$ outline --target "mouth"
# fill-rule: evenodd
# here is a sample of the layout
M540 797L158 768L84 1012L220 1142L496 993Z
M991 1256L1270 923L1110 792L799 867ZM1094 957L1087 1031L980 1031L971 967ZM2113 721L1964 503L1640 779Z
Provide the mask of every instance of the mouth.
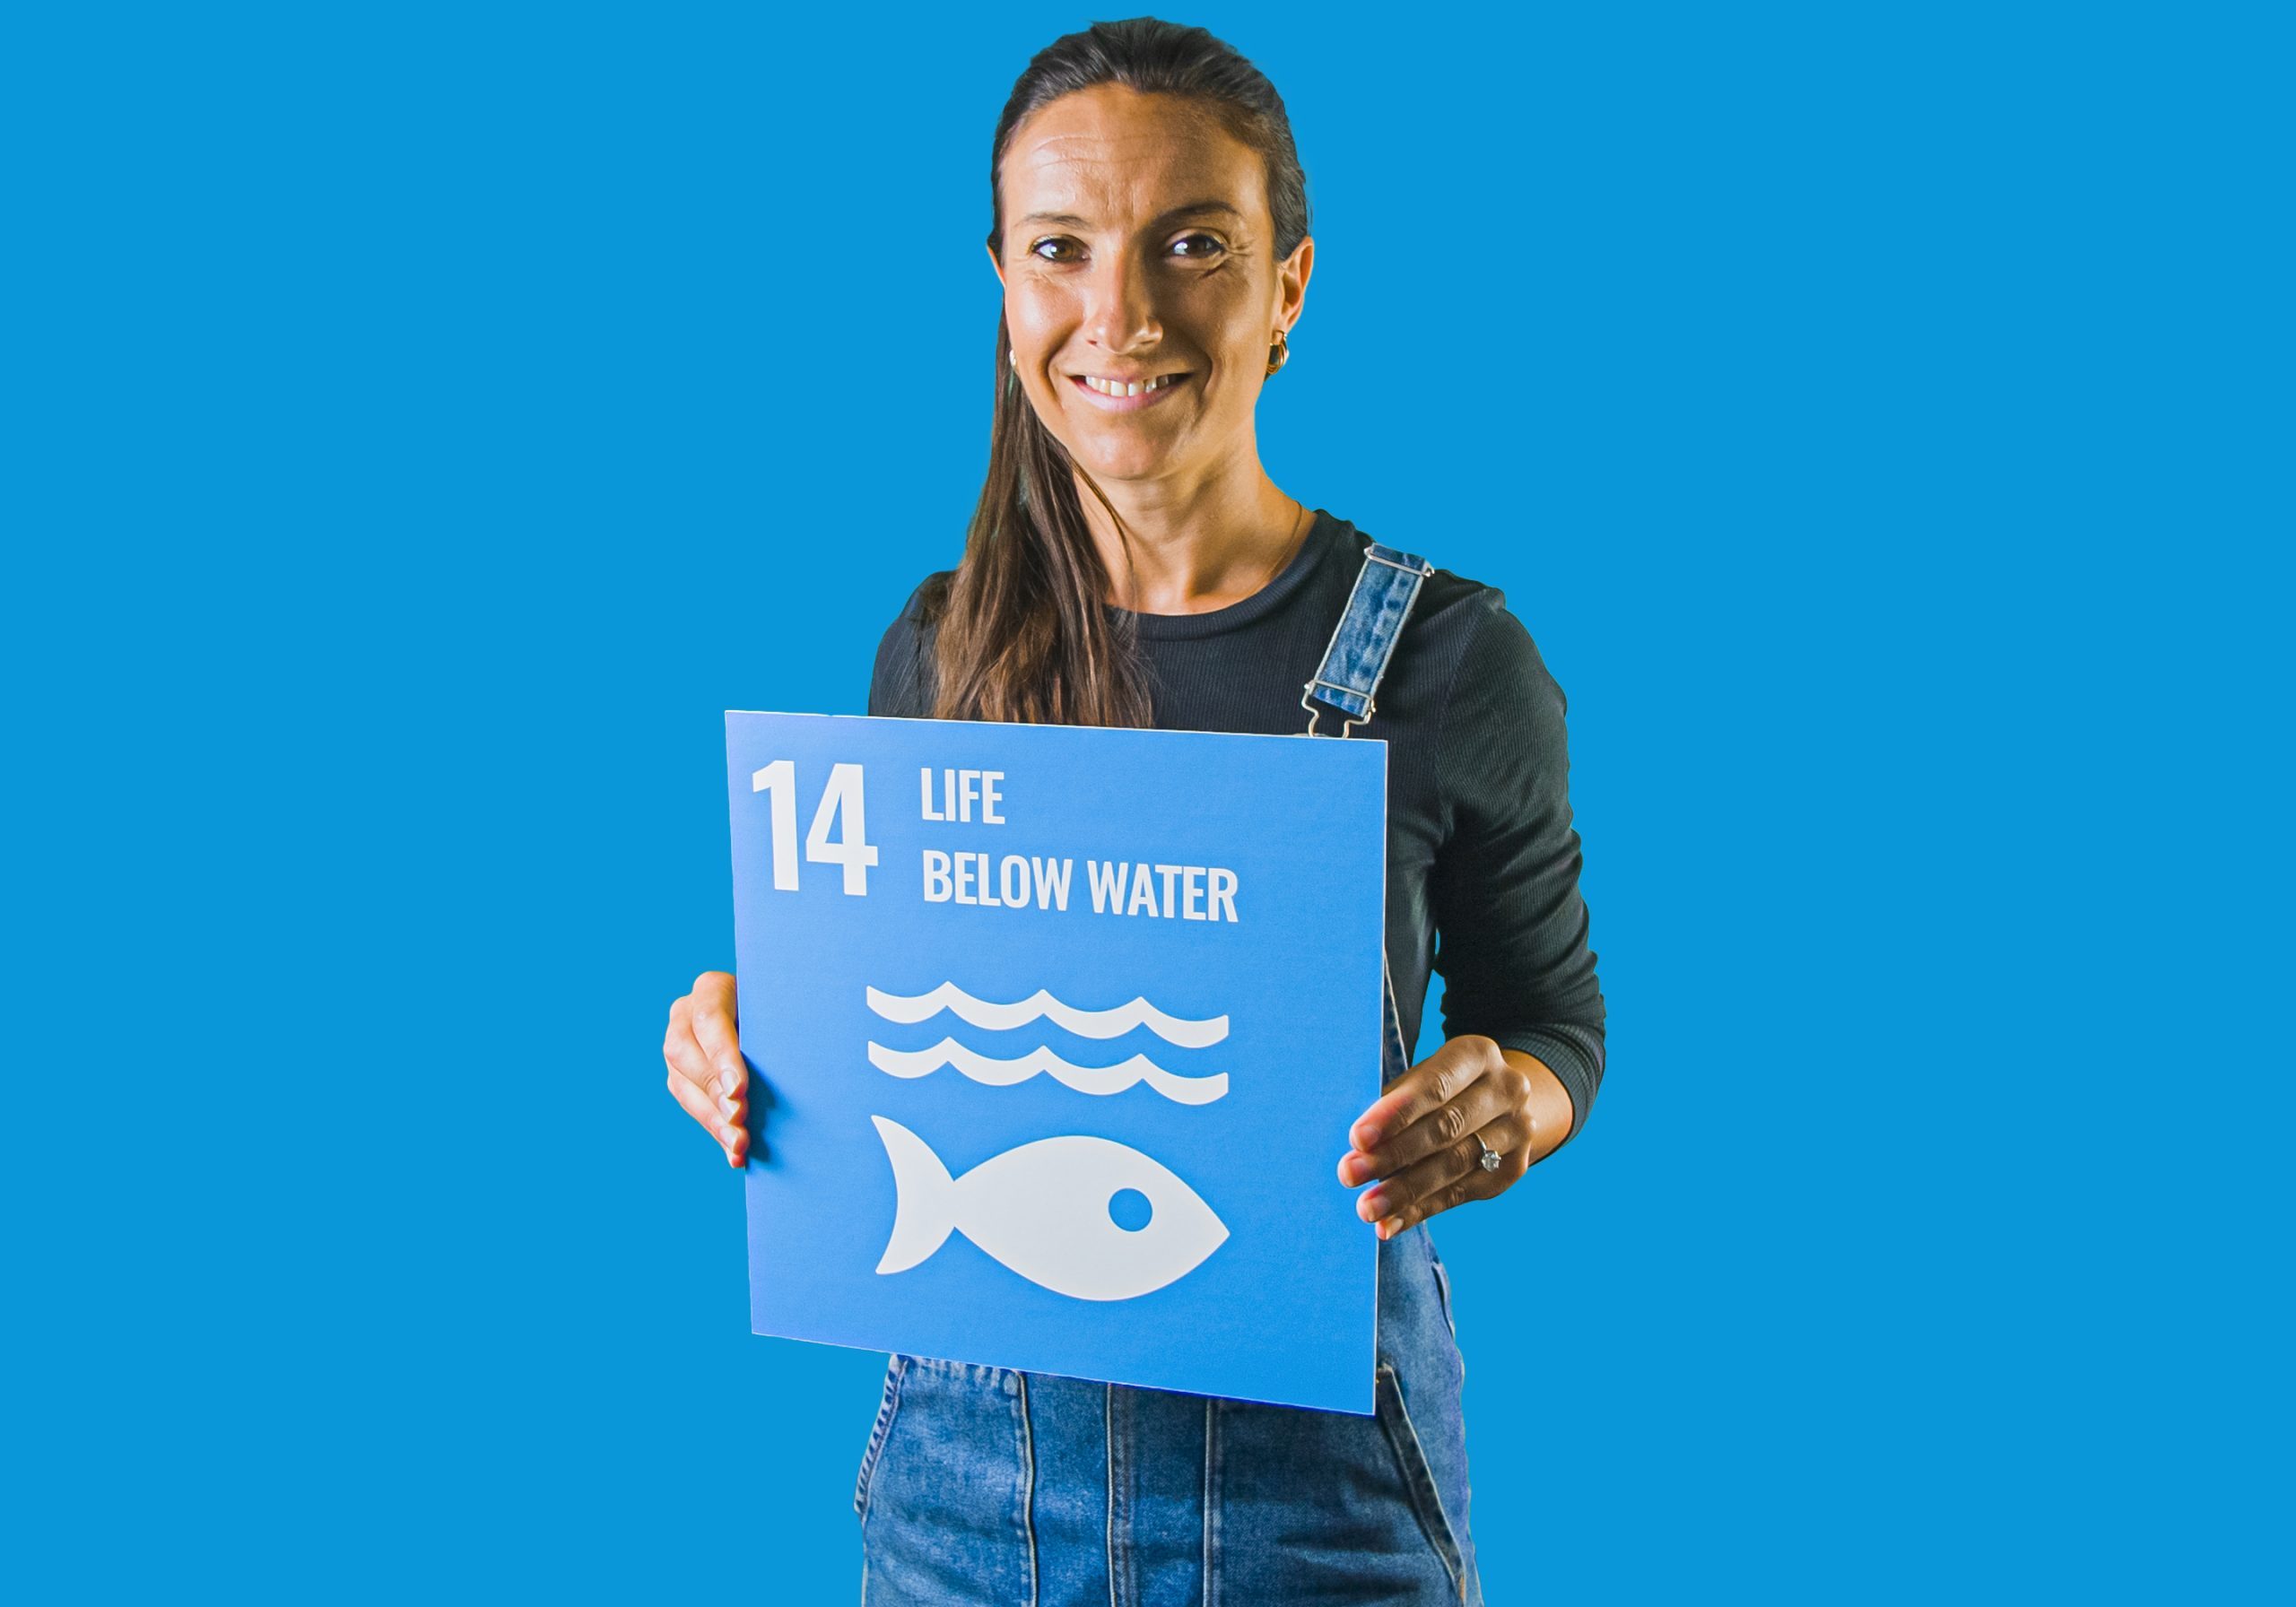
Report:
M1193 373L1179 371L1145 381L1126 383L1104 380L1083 375L1068 376L1072 387L1096 407L1110 413L1135 413L1156 405L1193 380Z

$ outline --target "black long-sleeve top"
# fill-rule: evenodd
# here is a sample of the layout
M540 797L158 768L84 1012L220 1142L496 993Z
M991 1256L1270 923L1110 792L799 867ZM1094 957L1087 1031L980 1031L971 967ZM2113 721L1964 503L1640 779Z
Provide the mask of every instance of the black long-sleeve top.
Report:
M1378 693L1375 718L1349 737L1388 743L1387 952L1406 1043L1416 1043L1431 969L1443 976L1442 1029L1445 1038L1473 1033L1535 1055L1552 1070L1572 1099L1574 1134L1587 1116L1605 1067L1605 1012L1578 882L1582 856L1569 803L1564 697L1501 591L1439 567L1424 582ZM1159 728L1272 734L1305 730L1301 690L1320 662L1370 540L1350 523L1318 508L1307 541L1277 578L1239 604L1197 614L1134 614ZM925 718L932 711L933 629L918 620L920 584L882 638L866 709L871 714ZM1336 717L1326 710L1318 731L1335 732Z

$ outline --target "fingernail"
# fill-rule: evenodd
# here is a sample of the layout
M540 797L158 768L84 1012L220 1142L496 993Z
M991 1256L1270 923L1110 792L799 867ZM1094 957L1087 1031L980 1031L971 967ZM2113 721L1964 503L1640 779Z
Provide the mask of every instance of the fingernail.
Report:
M721 1131L721 1142L731 1147L741 1143L743 1136L739 1128L729 1125Z
M1383 1240L1391 1238L1401 1229L1401 1220L1399 1216L1391 1216L1383 1220L1378 1227L1378 1236Z
M721 1094L717 1102L718 1107L723 1116L730 1121L735 1114L736 1107L731 1099Z
M743 1163L729 1147L726 1151L726 1158L730 1167L738 1167Z
M1387 1213L1387 1199L1382 1191L1375 1189L1359 1200L1359 1212L1367 1220L1376 1221Z
M739 1085L741 1078L738 1065L732 1062L721 1062L717 1084L717 1091L721 1095L731 1095Z
M1356 1150L1367 1151L1376 1146L1383 1136L1377 1125L1361 1124L1353 1130L1352 1140Z

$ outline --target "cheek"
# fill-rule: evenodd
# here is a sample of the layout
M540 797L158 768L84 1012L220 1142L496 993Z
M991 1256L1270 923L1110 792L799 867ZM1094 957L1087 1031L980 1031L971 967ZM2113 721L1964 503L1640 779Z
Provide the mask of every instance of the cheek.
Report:
M1216 346L1211 348L1224 378L1232 379L1240 374L1259 374L1265 371L1274 321L1255 308L1239 307L1224 309L1216 331Z
M1005 295L1004 317L1015 346L1026 356L1033 352L1041 357L1065 337L1076 317L1065 296L1025 283L1014 285Z
M1222 402L1240 398L1240 405L1248 406L1257 392L1266 368L1267 348L1254 333L1246 332L1223 342L1214 354L1214 384Z

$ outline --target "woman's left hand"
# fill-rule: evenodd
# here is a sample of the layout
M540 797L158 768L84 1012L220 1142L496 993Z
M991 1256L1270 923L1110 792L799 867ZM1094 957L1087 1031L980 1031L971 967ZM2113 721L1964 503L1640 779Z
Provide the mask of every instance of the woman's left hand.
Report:
M1574 1116L1570 1096L1550 1068L1523 1050L1504 1049L1487 1036L1464 1035L1452 1038L1389 1086L1352 1126L1350 1151L1339 1161L1339 1180L1350 1186L1382 1180L1358 1199L1358 1214L1376 1224L1382 1240L1457 1204L1500 1194L1564 1140ZM1483 1143L1502 1156L1496 1169L1483 1168Z

